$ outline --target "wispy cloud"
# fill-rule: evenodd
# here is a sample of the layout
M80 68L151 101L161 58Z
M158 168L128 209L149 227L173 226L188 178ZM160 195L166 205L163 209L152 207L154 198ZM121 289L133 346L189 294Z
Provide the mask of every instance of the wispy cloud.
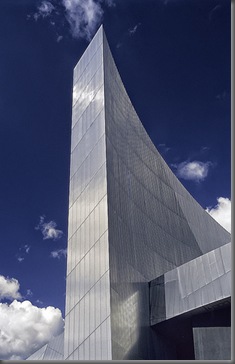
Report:
M53 258L61 259L62 257L66 257L67 253L67 249L57 249L59 250L52 251L50 255L51 255L52 259Z
M27 289L26 294L26 296L32 296L33 294L33 292L29 289Z
M65 8L66 12L66 17L70 26L71 32L74 38L84 38L90 40L94 34L101 22L104 11L102 5L104 4L110 7L115 5L115 0L63 0L63 4Z
M141 24L142 23L140 23L136 24L132 29L131 27L128 31L130 36L133 36L134 35Z
M158 144L159 149L164 153L166 153L170 150L172 149L169 147L164 143L159 143L161 144Z
M70 26L70 29L73 37L78 38L85 38L88 40L90 40L102 18L103 12L101 5L99 1L89 0L63 0L63 3L66 10L66 17Z
M89 40L91 39L101 22L104 12L105 6L110 7L115 7L115 0L61 0L61 2L50 1L48 0L43 0L37 8L37 10L32 16L28 14L28 18L34 18L36 21L40 18L48 18L51 25L56 28L60 29L57 33L57 42L61 41L62 38L61 31L62 26L68 22L71 35L76 39L83 38Z
M228 94L225 90L219 94L216 95L216 99L221 100L219 101L224 101L228 96Z
M56 336L63 332L64 322L61 311L57 308L49 306L44 308L40 308L34 305L28 300L21 302L15 300L10 304L4 303L0 303L0 351L2 360L23 360L47 343L54 336Z
M217 5L213 7L209 13L209 21L211 21L213 19L214 15L215 14L220 10L221 6L222 5L217 4Z
M35 227L36 230L40 230L41 231L43 236L43 240L51 239L56 240L60 239L62 237L63 233L61 230L57 229L56 230L57 225L55 221L44 222L45 218L45 216L40 216L40 220L39 224Z
M206 210L214 219L228 231L231 233L231 200L228 198L220 197L218 198L217 199L217 204L213 207L207 207Z
M19 256L18 255L17 260L20 262L24 261L25 258L21 256Z
M41 300L37 299L35 302L39 305L43 305L43 302Z
M31 249L30 245L26 244L24 245L19 248L19 252L16 255L16 259L20 262L22 262L25 258L28 253L29 255L30 247Z
M20 287L20 285L17 279L13 278L5 277L2 275L0 275L0 300L7 299L21 299L22 296L21 295L19 291ZM1 349L0 351L1 353Z
M210 166L212 166L212 164L209 160L208 162L194 161L188 162L190 161L186 161L182 162L177 165L171 165L176 168L176 175L180 178L187 180L192 180L197 182L202 181L207 177L209 170Z
M60 35L60 36L57 37L56 41L59 43L63 38L64 37Z
M55 8L52 4L51 2L47 1L42 1L40 5L38 6L37 11L33 16L35 20L38 20L39 17L44 18L49 17Z
M24 245L23 249L24 249L26 254L28 254L30 249L30 246L28 245Z
M210 149L210 148L206 146L202 146L200 149L200 153L203 154L209 151Z
M116 5L115 1L117 0L104 0L104 3L109 7L115 7Z

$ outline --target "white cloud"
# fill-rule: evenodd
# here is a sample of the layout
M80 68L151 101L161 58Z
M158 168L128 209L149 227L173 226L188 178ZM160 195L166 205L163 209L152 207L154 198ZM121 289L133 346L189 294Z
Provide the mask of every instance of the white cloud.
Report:
M132 29L131 27L128 31L130 36L134 35L136 32L138 28L141 24L142 23L140 23L136 24Z
M18 256L17 259L20 263L21 262L24 260L24 257L20 256Z
M26 254L28 254L30 250L31 247L27 244L25 244L25 245L19 248L20 253L16 255L16 257L19 262L22 262L25 258Z
M28 254L30 249L30 246L28 245L24 245L25 253Z
M34 15L34 19L36 20L41 17L44 18L50 16L53 10L54 10L54 6L48 1L42 1L42 3L38 6L37 11Z
M20 302L15 300L10 304L0 303L0 360L18 360L25 359L48 342L49 342L51 338L58 335L63 331L64 323L60 309L49 306L45 308L39 308L35 306L29 301Z
M42 216L41 215L39 225L35 227L36 230L40 230L42 232L43 236L43 240L51 239L56 240L60 239L62 237L63 233L61 230L56 229L57 225L54 221L46 222L44 222L45 218L46 217Z
M184 161L184 162L173 166L177 167L176 173L178 177L179 177L186 180L191 180L198 181L196 182L203 181L207 176L209 171L209 167L213 164L211 162L207 162L193 161L192 162Z
M71 32L74 38L85 38L88 40L90 40L97 28L102 18L103 12L100 1L90 0L63 0L63 3L66 10L66 17L69 23Z
M24 255L24 253L27 254L29 253L31 247L29 246L31 245L26 244L18 249L21 251Z
M17 279L13 278L5 277L1 275L0 276L0 300L5 299L20 299L21 297L21 295L19 291L20 287L20 285Z
M64 26L64 18L66 19L69 25L70 31L74 38L84 38L90 40L94 34L101 22L104 11L104 6L111 7L115 7L115 0L63 0L57 3L54 1L43 0L37 8L36 14L26 16L29 20L32 16L36 21L40 18L48 18L51 25L56 28L58 27L61 32L61 26ZM58 42L63 38L57 35L56 41Z
M61 257L65 257L67 254L67 249L59 249L51 252L51 257L54 258L60 259Z
M59 35L56 40L58 43L63 39L63 36Z
M207 207L206 210L214 219L228 231L231 233L231 200L228 198L220 197L218 198L217 199L217 205L213 207Z

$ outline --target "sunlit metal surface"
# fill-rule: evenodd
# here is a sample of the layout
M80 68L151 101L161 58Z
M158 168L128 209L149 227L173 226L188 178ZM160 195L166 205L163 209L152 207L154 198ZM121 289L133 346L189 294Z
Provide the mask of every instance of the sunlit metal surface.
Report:
M65 360L107 359L152 359L154 354L149 317L149 282L165 273L230 241L230 235L203 210L177 179L154 146L139 119L126 92L113 60L106 38L101 27L78 63L74 71L74 82L70 182L69 219L65 335Z
M64 348L64 333L63 333L58 336L52 339L48 344L44 345L44 346L29 357L25 360L63 360Z
M152 282L150 288L151 300L150 304L151 308L151 324L153 325L157 323L194 310L204 306L210 305L231 297L231 242L182 265L166 273L162 276Z

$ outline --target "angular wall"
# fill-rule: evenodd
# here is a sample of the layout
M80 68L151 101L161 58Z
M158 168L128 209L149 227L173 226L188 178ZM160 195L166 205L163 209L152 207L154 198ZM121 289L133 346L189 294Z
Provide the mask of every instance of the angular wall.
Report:
M176 316L188 313L192 315L195 310L210 305L210 307L217 306L219 302L231 299L231 242L192 260L166 273L162 276L150 282L150 319L151 325L170 319Z
M101 26L74 70L74 94L71 157L69 225L65 333L65 359L155 359L149 320L149 282L172 269L230 241L230 235L205 212L185 189L166 164L152 143L140 121L129 99L115 65Z
M63 333L53 338L46 344L26 359L27 360L63 360L64 348L64 333L62 332Z
M102 32L98 32L77 65L74 72L71 155L70 178L68 248L66 290L65 344L64 353L64 359L73 360L83 359L87 360L98 359L102 360L111 359L109 277L107 194L106 167L106 150L104 100L103 51L103 43Z
M105 104L108 202L109 247L110 261L111 305L111 319L113 359L151 359L153 354L149 326L149 299L148 282L164 273L230 241L230 235L203 210L181 184L166 164L152 143L140 121L129 99L115 65L104 35L104 66L105 86L104 90Z
M193 329L193 333L195 352L195 360L219 360L223 361L227 360L231 360L231 327L198 327Z

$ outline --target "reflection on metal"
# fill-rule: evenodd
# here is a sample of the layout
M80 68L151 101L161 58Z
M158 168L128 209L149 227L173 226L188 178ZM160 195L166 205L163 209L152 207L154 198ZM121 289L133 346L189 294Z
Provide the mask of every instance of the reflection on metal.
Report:
M205 306L210 307L220 301L231 297L231 243L229 243L184 264L165 274L152 282L150 290L151 292L151 326L157 323ZM160 305L158 299L160 296L161 302L165 303L164 308ZM158 284L161 278L162 284Z
M66 288L66 309L64 341L64 360L116 360L131 359L140 360L214 358L213 353L219 348L218 358L226 359L230 356L229 341L229 311L231 288L230 234L225 230L197 203L172 172L154 146L139 119L126 92L112 57L105 35L101 26L74 70L70 176L68 244ZM63 348L59 341L63 340L62 336L39 349L28 359L37 360L61 359ZM197 310L204 307L208 309L203 317ZM204 321L212 330L202 330ZM222 301L228 305L218 308ZM201 343L205 337L209 344ZM224 345L217 345L220 340Z
M49 343L45 345L25 360L63 360L64 348L64 333L63 333L52 339Z
M70 177L68 246L64 360L156 359L149 317L149 282L173 269L229 242L231 236L204 211L186 190L168 167L151 141L137 115L126 92L114 62L102 26L96 34L74 70L74 83ZM179 286L179 293L184 295L183 277ZM167 316L171 309L167 306Z
M64 358L69 360L88 359L111 359L110 294L109 262L108 245L107 187L106 166L105 120L104 109L104 86L102 32L98 32L74 70L74 85L71 156L69 218L67 276L65 342Z

